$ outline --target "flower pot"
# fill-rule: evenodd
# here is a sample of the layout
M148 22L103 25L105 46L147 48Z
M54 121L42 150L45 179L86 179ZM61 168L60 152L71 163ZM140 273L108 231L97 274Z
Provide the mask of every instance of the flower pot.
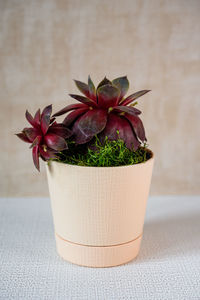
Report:
M47 173L55 230L57 250L60 256L66 260L79 265L94 267L108 267L123 264L135 258L139 252L143 229L144 219L152 172L154 159L152 153L152 157L144 163L129 166L109 167L90 167L70 165L53 161L47 165Z

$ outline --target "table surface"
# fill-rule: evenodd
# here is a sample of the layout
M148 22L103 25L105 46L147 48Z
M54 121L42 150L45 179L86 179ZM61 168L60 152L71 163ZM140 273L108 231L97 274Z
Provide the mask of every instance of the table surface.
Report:
M0 299L53 299L116 299L144 299L181 300L200 299L200 197L194 196L162 196L162 197L149 197L145 222L143 239L139 256L133 261L127 264L116 267L99 269L77 266L62 260L56 253L52 220L49 199L45 198L5 198L0 200Z

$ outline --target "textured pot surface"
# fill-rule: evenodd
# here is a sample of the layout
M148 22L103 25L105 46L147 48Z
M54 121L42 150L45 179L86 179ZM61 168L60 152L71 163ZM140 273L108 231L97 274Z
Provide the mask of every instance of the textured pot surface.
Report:
M116 265L132 259L138 253L142 233L147 200L149 191L154 159L153 157L146 162L131 166L109 167L87 167L71 165L55 162L51 162L47 167L47 174L54 222L58 252L65 258L73 262L85 265L98 266L107 266ZM110 254L107 256L112 258L112 251L109 252L110 248L118 246L118 253L125 251L123 244L128 247L128 256L124 257L123 262L119 259L122 255L115 255L115 262L109 264L109 260L103 252L104 247ZM80 256L84 251L88 252L90 247L94 254L87 252L91 259L84 259L87 255ZM133 256L130 251L130 246L137 243L137 246L132 247ZM61 254L68 251L69 256ZM99 256L98 263L94 261ZM103 256L103 261L101 261L101 252ZM77 257L71 258L75 255Z

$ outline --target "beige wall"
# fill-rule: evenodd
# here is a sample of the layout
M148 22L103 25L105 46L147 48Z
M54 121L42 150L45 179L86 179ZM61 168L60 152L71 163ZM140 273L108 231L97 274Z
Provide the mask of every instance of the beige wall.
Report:
M176 0L172 1L150 0L78 0L23 0L0 0L0 45L1 49L0 66L0 82L1 124L0 128L1 154L1 196L48 196L44 165L40 174L34 169L28 145L21 142L13 135L26 125L24 114L26 107L32 112L52 102L55 110L59 109L71 101L67 95L68 92L76 92L72 79L86 80L89 73L96 83L105 75L111 78L127 74L131 83L130 92L146 88L153 91L140 100L138 108L143 110L143 119L150 147L155 151L156 158L151 194L195 194L200 193L200 158L199 135L200 99L200 0Z

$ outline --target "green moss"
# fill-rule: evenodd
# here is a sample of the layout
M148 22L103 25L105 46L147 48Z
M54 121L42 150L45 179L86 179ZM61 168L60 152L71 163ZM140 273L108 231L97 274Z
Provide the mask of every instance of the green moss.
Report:
M146 145L137 149L137 151L132 151L127 148L123 140L119 139L114 141L109 141L107 138L103 144L102 144L97 137L95 141L90 147L83 145L75 146L73 142L68 143L69 149L60 153L58 158L56 160L60 162L75 165L83 166L106 167L116 166L131 165L141 163L147 161L151 156L151 152L148 150Z

